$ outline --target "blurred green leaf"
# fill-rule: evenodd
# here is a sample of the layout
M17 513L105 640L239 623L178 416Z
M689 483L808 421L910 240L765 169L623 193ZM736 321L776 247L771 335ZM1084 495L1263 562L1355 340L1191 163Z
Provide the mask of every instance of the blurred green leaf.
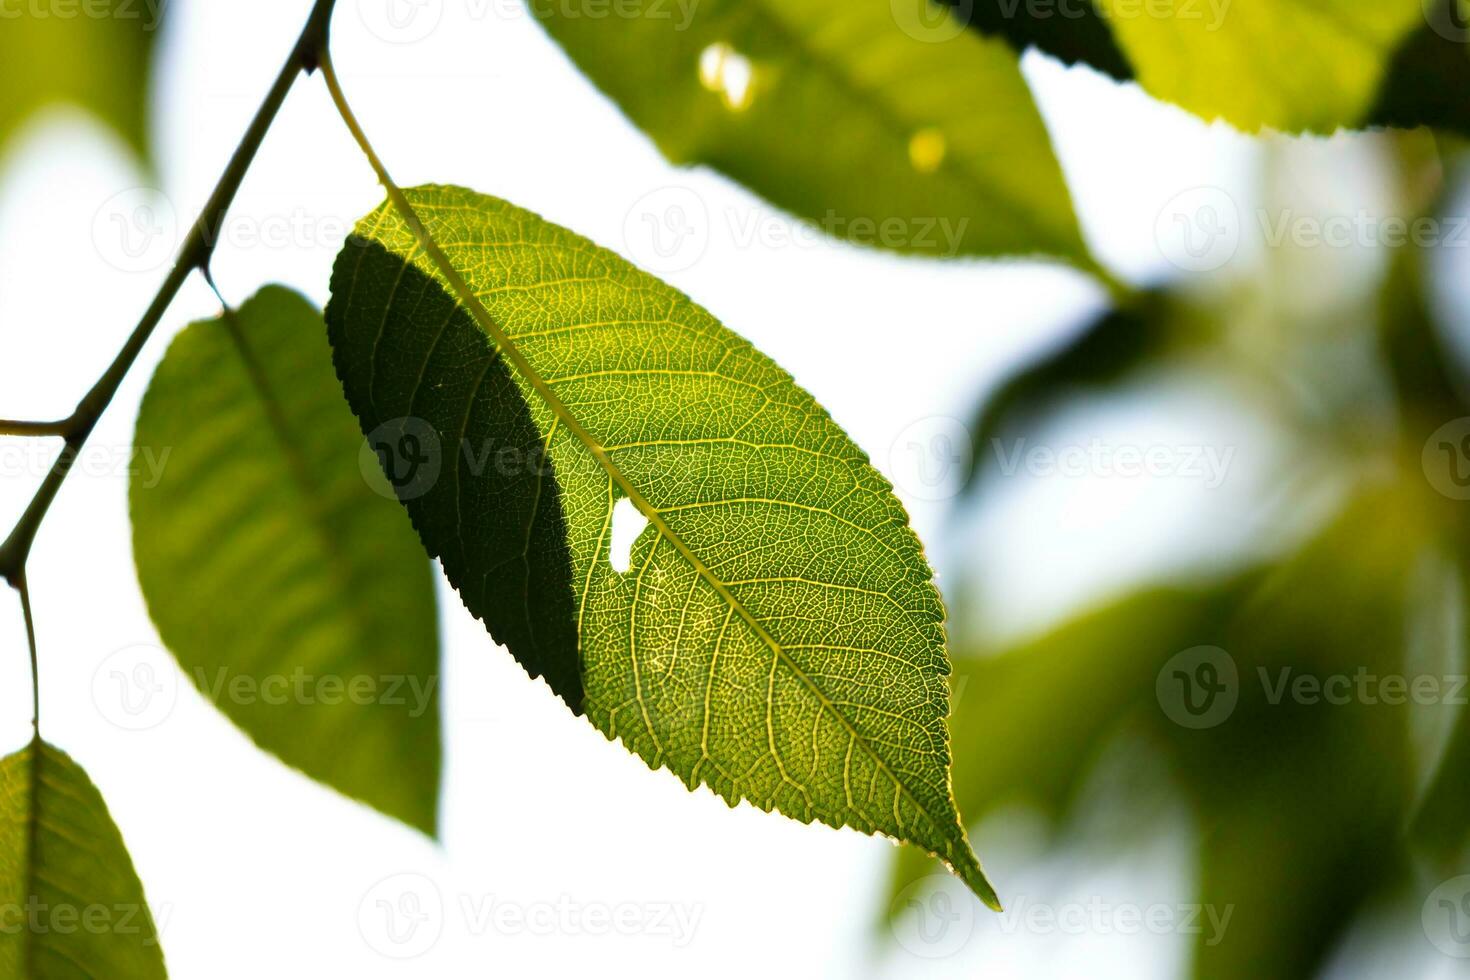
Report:
M11 136L38 109L70 102L90 112L119 135L141 160L148 161L147 101L152 52L165 6L162 0L89 0L85 3L17 3L0 8L0 92L0 154L4 151Z
M123 840L99 792L81 768L61 750L37 739L24 749L0 760L0 938L0 976L17 980L64 980L99 977L150 980L166 976L157 930Z
M1107 741L1131 715L1152 701L1158 666L1179 650L1218 638L1225 616L1244 592L1248 575L1208 588L1161 588L1142 591L1085 613L1055 629L1003 651L977 651L977 656L955 660L951 731L955 752L954 789L957 806L973 825L1004 805L1020 802L1036 805L1052 820L1059 820ZM899 856L890 885L890 900L932 869L919 854ZM1006 750L986 750L994 732L1013 733Z
M429 551L438 556L467 604L533 673L546 672L557 693L654 768L666 766L690 787L706 784L732 805L741 800L802 820L884 834L939 854L982 900L996 899L964 835L950 794L944 612L920 545L889 485L818 404L775 364L683 295L605 249L513 205L460 188L430 186L404 192L427 232L416 235L387 203L361 222L336 262L327 316L338 374L365 431L422 429L456 458L443 476L400 492ZM647 521L622 566L611 551L620 499ZM508 495L530 502L531 514L497 506ZM428 246L430 239L458 275L447 279ZM503 465L472 464L505 447Z
M924 0L853 4L835 0L702 0L687 5L635 0L633 16L594 17L579 4L527 0L536 16L579 66L675 162L709 164L832 234L858 242L934 257L1045 254L1095 270L1079 234L1068 194L1046 130L1013 53L1003 42L982 38Z
M1016 372L985 398L971 427L974 465L967 483L972 486L985 475L985 463L1000 456L993 450L998 439L1001 443L1038 424L1077 394L1104 391L1129 379L1140 369L1155 366L1173 352L1204 344L1218 332L1205 314L1162 290L1148 290L1129 297L1125 305L1105 310L1053 350Z
M955 672L964 682L953 717L956 801L972 821L1015 799L1038 802L1051 817L1062 816L1109 736L1142 719L1167 752L1175 782L1195 813L1201 832L1199 901L1225 930L1203 929L1196 937L1194 976L1205 978L1312 976L1369 897L1409 874L1405 823L1415 791L1409 737L1414 720L1407 692L1410 664L1407 652L1409 582L1431 534L1416 486L1389 484L1366 488L1305 545L1271 565L1238 573L1207 589L1144 591L982 661L959 661ZM926 873L921 863L905 858L896 869L892 895ZM1027 732L1027 744L999 751L986 732Z
M271 285L224 318L194 323L178 335L154 374L140 409L135 440L158 464L134 469L130 496L135 558L142 590L161 637L198 688L263 748L309 775L429 834L435 833L440 766L439 655L431 566L362 440L334 375L320 312L298 294Z

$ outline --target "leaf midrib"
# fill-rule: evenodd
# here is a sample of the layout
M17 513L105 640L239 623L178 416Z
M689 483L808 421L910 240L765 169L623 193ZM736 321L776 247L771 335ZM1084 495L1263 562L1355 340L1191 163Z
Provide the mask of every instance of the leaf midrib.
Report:
M883 98L880 92L872 89L853 76L838 59L832 58L829 51L804 42L796 27L780 17L767 2L758 2L755 6L760 9L773 34L785 40L815 71L831 80L838 88L846 91L858 105L866 107L880 124L905 145L916 130L935 123L924 121L906 124L900 113ZM1068 241L1066 235L1056 239L1056 230L1039 217L1034 209L1022 207L1000 195L992 193L992 187L982 175L955 160L955 153L946 153L939 168L951 173L958 182L969 186L993 208L1008 213L1059 252L1065 258L1073 258L1076 247L1084 250L1074 258L1089 269L1091 260L1079 238L1077 242ZM1050 134L1042 121L1042 129L1050 145ZM974 38L983 45L988 39ZM1069 198L1066 202L1070 213L1072 206Z
M571 431L600 464L609 477L648 520L732 608L815 697L825 712L839 721L856 744L861 744L876 766L891 779L899 792L932 826L945 840L948 853L953 853L954 843L943 834L945 824L935 818L859 731L791 657L758 619L664 520L662 516L608 456L606 451L544 380L484 306L419 219L411 202L395 183L385 182L386 193L423 249L477 322L563 425Z

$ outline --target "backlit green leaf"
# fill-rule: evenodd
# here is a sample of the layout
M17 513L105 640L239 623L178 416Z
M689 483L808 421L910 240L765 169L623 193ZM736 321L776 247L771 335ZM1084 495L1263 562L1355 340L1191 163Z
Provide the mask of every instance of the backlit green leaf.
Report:
M338 374L364 429L403 451L383 457L422 537L468 605L528 668L609 736L618 738L653 767L667 766L691 787L703 782L732 804L742 799L797 818L897 837L940 855L981 898L996 899L965 839L950 796L944 612L925 559L890 486L814 400L777 366L683 295L591 242L507 203L459 188L425 187L406 192L423 225L479 300L467 310L396 212L386 205L362 221L336 263L327 315ZM621 571L613 562L614 511L625 497L649 521Z
M1328 5L1310 0L1064 0L1057 4L1038 4L1015 0L956 4L972 29L1008 39L1019 50L1034 46L1069 63L1083 62L1119 80L1136 79L1152 94L1209 120L1222 119L1252 133L1265 127L1288 132L1322 132L1377 125L1446 127L1470 133L1470 107L1460 95L1470 83L1470 23L1461 0L1339 0Z
M599 0L565 3L528 0L535 15L572 58L674 162L710 164L824 230L853 240L936 257L1047 254L1091 268L1050 141L1012 51L1002 42L982 37L919 0L859 4L837 0L700 0L696 3L635 0L607 18ZM940 221L946 234L932 234Z
M132 479L130 500L138 578L160 636L198 688L260 745L303 772L430 834L435 831L440 763L437 620L430 565L359 434L333 372L321 314L302 297L281 287L266 287L236 313L191 325L176 338L155 373L141 407L135 441L162 464L157 473L140 466Z
M149 980L166 976L156 928L123 840L101 796L82 769L61 750L38 740L0 761L0 978L65 980L101 977Z

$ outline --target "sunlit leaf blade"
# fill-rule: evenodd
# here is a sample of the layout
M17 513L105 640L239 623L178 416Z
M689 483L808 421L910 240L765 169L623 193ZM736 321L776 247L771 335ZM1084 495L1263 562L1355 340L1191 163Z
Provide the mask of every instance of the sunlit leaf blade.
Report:
M1470 23L1461 0L1344 0L1326 5L1309 0L1204 0L1147 5L1131 0L1091 0L1059 5L989 0L982 3L956 3L973 29L1009 40L1019 51L1033 46L1070 64L1082 62L1119 80L1137 79L1148 92L1208 120L1222 119L1241 129L1329 132L1375 125L1444 127L1470 133L1470 110L1459 96L1470 83Z
M163 0L89 0L84 4L16 3L0 13L0 92L0 155L13 132L41 108L73 104L87 110L115 131L143 160L147 158L147 100L151 55L164 10Z
M405 192L427 229L485 309L462 309L400 215L386 205L362 221L337 261L327 315L338 373L363 429L430 427L443 446L440 477L403 496L417 528L466 603L531 671L576 672L581 684L552 680L552 687L652 766L667 766L685 782L797 818L901 838L942 856L980 897L996 899L966 841L950 796L944 612L922 552L890 487L819 405L772 362L680 293L591 242L502 201L458 188L424 187ZM610 536L615 503L625 496L652 522L635 541L625 572L611 564ZM522 446L528 418L546 454L506 453L513 465L484 465L497 448ZM528 479L536 486L533 513L497 510ZM564 608L567 622L546 622Z
M103 798L82 769L61 750L38 740L0 761L0 976L17 980L111 977L149 980L166 976L156 928L122 837L112 821Z
M599 0L546 4L532 1L531 9L582 70L675 162L711 164L786 209L841 237L917 254L940 257L1048 254L1091 268L1050 141L1012 51L1004 43L969 31L943 11L918 2L850 3L843 0L703 0L685 5L635 0L628 16L588 16Z
M1122 47L1134 65L1138 79L1146 90L1208 119L1221 118L1250 131L1266 126L1285 131L1327 131L1364 122L1373 106L1376 93L1395 50L1424 22L1421 0L1339 0L1327 6L1311 0L1234 0L1230 4L1200 5L1200 16L1148 16L1126 6L1129 0L1102 0Z
M436 613L430 564L362 440L334 375L322 316L306 299L282 287L266 287L233 314L191 325L175 339L155 373L141 406L135 441L162 462L158 473L137 467L130 492L135 559L145 599L163 641L197 687L263 748L312 777L430 834L435 832L440 764L439 664Z

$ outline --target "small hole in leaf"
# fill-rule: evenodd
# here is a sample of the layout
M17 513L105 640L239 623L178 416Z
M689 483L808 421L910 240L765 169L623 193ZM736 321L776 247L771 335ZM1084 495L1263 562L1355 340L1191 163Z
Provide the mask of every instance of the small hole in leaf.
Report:
M621 498L614 504L612 515L609 561L615 571L620 574L627 572L631 565L631 551L636 540L649 523L648 519L628 498Z
M750 60L738 52L726 42L720 41L709 45L701 51L698 62L699 78L705 88L718 94L728 109L738 112L748 108L753 97L752 85L754 72Z

